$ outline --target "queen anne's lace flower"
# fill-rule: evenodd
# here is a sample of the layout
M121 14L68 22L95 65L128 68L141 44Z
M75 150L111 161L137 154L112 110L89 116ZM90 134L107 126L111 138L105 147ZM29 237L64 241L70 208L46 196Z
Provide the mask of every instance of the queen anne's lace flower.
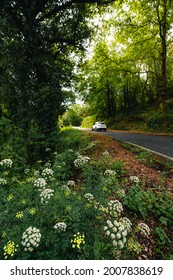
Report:
M35 186L39 188L44 189L45 188L47 184L45 179L43 178L37 178L34 182L34 186Z
M108 211L109 211L111 215L116 216L120 214L123 210L123 207L120 201L116 200L110 200L108 204Z
M118 248L116 249L120 249L124 248L125 244L126 244L127 240L126 238L131 229L129 226L129 222L132 223L127 219L128 221L124 220L126 219L121 219L121 221L114 220L113 223L111 220L107 220L107 224L108 225L104 226L104 229L106 236L110 237L112 243L114 247ZM127 223L127 227L126 225Z
M54 193L54 190L50 189L46 189L42 190L40 194L41 200L42 204L43 202L48 203L48 201Z
M3 186L7 184L7 180L6 179L0 178L0 186Z
M4 167L11 168L13 164L13 163L11 159L2 159L4 160L0 161L0 165Z
M142 235L146 236L146 237L150 235L150 229L147 224L143 223L139 223L138 226L139 229Z
M87 163L90 159L89 157L85 156L78 155L80 156L76 157L78 158L74 160L74 165L75 167L79 167Z
M45 168L42 172L42 174L43 178L47 179L47 180L52 178L53 176L53 170L49 168Z
M62 231L66 231L67 226L66 223L62 222L59 222L55 224L54 228L60 232Z
M136 183L134 184L139 184L140 181L138 177L136 176L130 176L130 178L129 178L131 182Z
M109 170L109 169L105 171L104 174L104 175L111 176L115 176L117 174L115 170Z
M86 200L87 198L88 202L92 203L94 200L94 196L90 193L86 193L84 196Z
M119 197L121 198L125 196L125 192L124 189L120 189L116 192L118 196Z
M67 183L67 186L70 187L74 187L75 185L75 181L71 180L70 179Z
M36 246L37 247L38 247L41 239L41 234L39 230L35 227L30 227L23 233L22 237L22 241L21 243L24 247L24 251L28 251L32 252Z

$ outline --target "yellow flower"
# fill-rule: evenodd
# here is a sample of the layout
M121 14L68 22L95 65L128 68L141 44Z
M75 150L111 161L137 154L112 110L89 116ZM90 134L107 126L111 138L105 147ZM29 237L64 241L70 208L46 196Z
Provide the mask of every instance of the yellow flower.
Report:
M6 236L6 232L4 230L2 233L2 238L5 238Z
M26 200L24 199L22 199L21 203L24 204L26 204Z
M15 252L17 251L17 249L18 245L14 245L16 244L14 242L10 240L11 241L7 241L9 242L4 246L3 250L4 248L4 257L6 260L9 256L13 257Z
M31 215L35 215L36 213L36 209L35 208L31 208L29 211L29 212Z
M21 219L23 216L23 211L20 211L16 213L16 218Z
M9 196L8 194L7 201L9 201L13 199L13 195L11 193Z
M82 234L78 232L77 234L74 234L74 239L71 240L72 246L72 248L76 248L75 247L79 249L81 249L81 245L84 244L85 244L85 238L84 234Z

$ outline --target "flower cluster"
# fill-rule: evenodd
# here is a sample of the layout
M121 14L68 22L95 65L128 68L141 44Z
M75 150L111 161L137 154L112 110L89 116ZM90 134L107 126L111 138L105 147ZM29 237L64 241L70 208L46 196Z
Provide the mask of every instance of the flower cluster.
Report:
M65 231L66 231L67 226L66 223L62 222L59 222L55 224L54 228L60 232Z
M108 203L108 209L109 213L113 216L119 216L123 210L123 207L120 201L118 200L110 200Z
M64 185L60 188L66 192L70 192L70 190L68 186L66 185Z
M11 194L9 194L6 199L7 199L8 202L12 200L13 199L13 195Z
M6 179L0 178L0 186L3 186L7 184L7 180Z
M38 247L41 239L41 234L39 230L35 227L30 227L23 233L22 237L22 241L21 243L24 247L24 251L27 251L32 252L34 249L34 247Z
M44 178L47 180L52 178L53 176L53 170L49 168L45 168L42 172L43 179Z
M20 212L17 212L15 217L19 219L23 218L23 211L18 211Z
M72 248L76 248L75 247L79 249L81 249L81 245L85 244L85 237L83 233L82 235L79 231L77 234L74 234L74 239L71 240L72 246Z
M107 220L107 224L104 228L105 234L110 237L113 245L115 247L118 249L123 249L127 241L127 238L126 238L129 232L130 231L128 227L126 227L125 223L124 223L121 221L114 220L114 222L112 222L109 220Z
M36 209L35 208L31 208L30 210L29 208L29 214L31 215L35 215L36 213Z
M109 155L109 151L105 150L102 154L103 156L108 157Z
M6 245L5 245L3 249L4 249L4 258L7 259L9 257L13 257L15 252L17 251L17 249L18 245L14 245L16 244L12 241L8 241Z
M45 188L47 184L45 179L43 178L37 178L34 182L34 186L42 189L46 189Z
M119 189L116 193L118 196L119 197L121 198L125 196L125 192L124 189Z
M136 183L134 184L139 184L140 181L138 177L136 176L130 176L130 178L129 178L131 182Z
M90 159L89 157L85 156L78 155L80 156L76 157L78 158L74 160L74 165L75 167L79 167L87 163Z
M69 180L67 183L67 186L70 187L70 188L75 186L75 182L73 180Z
M109 176L115 176L117 174L116 171L112 170L109 170L109 169L105 171L104 174L104 175Z
M147 224L143 223L139 223L138 225L138 229L139 229L142 235L146 236L146 237L150 235L150 229Z
M91 193L87 193L84 195L85 199L87 199L89 203L92 203L94 201L94 197Z
M26 174L29 174L31 170L28 168L24 170L25 175Z
M130 220L126 217L121 217L123 218L120 218L119 222L120 222L124 225L128 232L132 231L131 230L132 224Z
M4 160L0 161L0 165L4 167L11 168L13 164L13 163L11 159L2 159Z
M48 201L53 194L54 192L54 190L50 189L43 189L40 194L42 204L43 203L45 203L43 202L48 203Z

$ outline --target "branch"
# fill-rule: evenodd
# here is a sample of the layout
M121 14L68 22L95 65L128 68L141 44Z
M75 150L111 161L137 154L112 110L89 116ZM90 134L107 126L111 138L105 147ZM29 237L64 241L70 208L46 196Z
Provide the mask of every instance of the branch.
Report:
M117 0L102 0L104 1L100 0L72 0L56 7L52 10L42 16L38 19L38 22L40 22L47 18L49 18L54 15L55 15L59 12L64 10L70 7L74 4L88 4L86 3L94 4L103 5L112 3L116 1Z

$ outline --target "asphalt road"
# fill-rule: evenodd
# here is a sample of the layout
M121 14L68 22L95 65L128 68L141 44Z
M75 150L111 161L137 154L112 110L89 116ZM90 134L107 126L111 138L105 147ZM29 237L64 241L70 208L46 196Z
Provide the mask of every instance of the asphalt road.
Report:
M162 136L145 134L137 133L116 132L113 131L109 131L105 132L98 132L112 137L112 138L125 142L137 145L138 146L140 146L165 156L169 158L173 161L173 137L171 136Z

